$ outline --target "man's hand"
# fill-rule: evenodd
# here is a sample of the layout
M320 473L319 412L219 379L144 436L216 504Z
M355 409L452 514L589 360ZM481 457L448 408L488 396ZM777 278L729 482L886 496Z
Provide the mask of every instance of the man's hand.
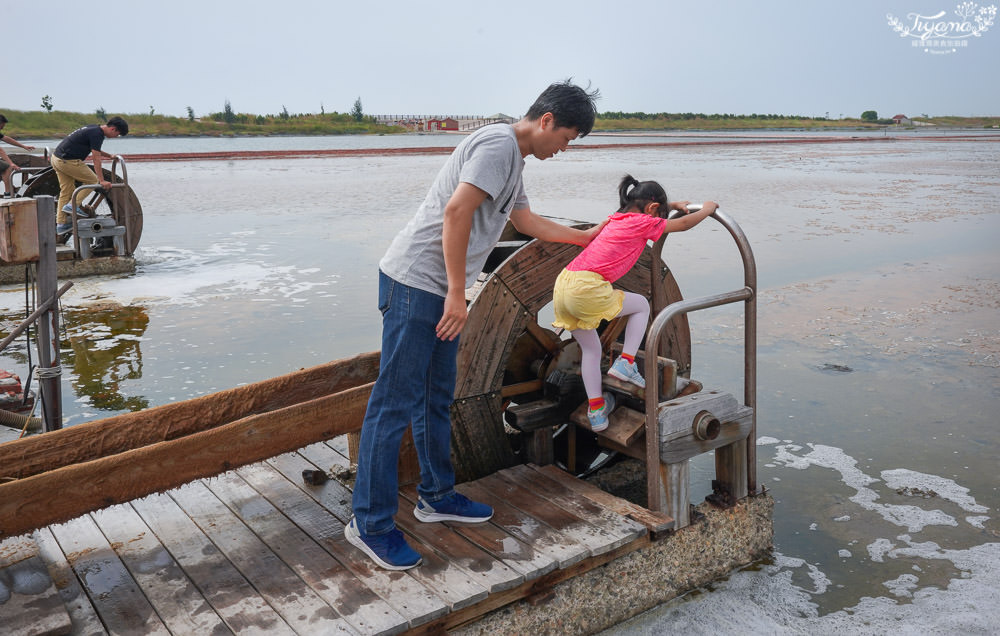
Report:
M468 317L468 313L464 295L464 289L453 293L450 290L445 299L443 315L436 328L436 334L439 339L446 341L451 341L458 337L463 329Z
M605 219L604 221L596 225L589 229L584 231L586 238L586 243L583 244L588 245L603 229L608 223L610 219Z

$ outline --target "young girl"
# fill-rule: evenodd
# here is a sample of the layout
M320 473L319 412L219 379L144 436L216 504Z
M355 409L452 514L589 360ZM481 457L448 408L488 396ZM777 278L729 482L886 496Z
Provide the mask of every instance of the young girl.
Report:
M609 375L644 388L646 383L638 370L634 358L645 333L650 309L647 301L642 295L613 289L611 283L619 279L633 267L649 240L657 240L662 234L687 230L695 226L717 209L717 204L706 200L701 210L675 219L666 219L671 210L687 212L687 201L669 203L665 190L655 181L640 182L626 174L619 186L620 209L612 215L600 233L560 274L554 286L555 327L569 329L582 348L581 371L589 403L588 417L593 431L603 431L608 425L608 415L614 409L613 395L600 392L602 387L600 366L601 344L596 329L602 320L610 320L619 316L627 316L623 352L608 371Z

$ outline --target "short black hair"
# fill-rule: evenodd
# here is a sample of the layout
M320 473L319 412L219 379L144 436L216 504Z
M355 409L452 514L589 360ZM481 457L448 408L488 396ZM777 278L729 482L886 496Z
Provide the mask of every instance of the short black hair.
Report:
M552 112L556 127L575 128L581 137L585 136L591 132L596 115L596 107L595 102L600 96L599 90L588 91L574 84L568 79L562 82L554 83L544 90L529 109L525 116L529 120L537 120L547 112Z
M113 127L118 131L121 136L125 136L128 135L129 129L128 123L122 117L118 116L114 116L108 120L107 125Z
M8 119L2 114L0 114L0 124L4 124L8 123Z

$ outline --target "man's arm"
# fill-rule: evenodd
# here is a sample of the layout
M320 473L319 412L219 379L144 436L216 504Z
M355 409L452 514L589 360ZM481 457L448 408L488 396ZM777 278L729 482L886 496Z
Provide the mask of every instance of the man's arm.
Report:
M544 241L568 243L585 246L598 234L607 222L607 220L587 230L579 230L556 222L537 215L527 208L523 208L511 211L510 219L517 230L522 233Z
M0 136L0 140L7 143L11 145L17 146L27 151L34 150L34 146L26 146L9 136L5 135Z
M458 185L445 207L442 234L442 241L448 286L443 315L437 326L437 336L443 340L452 340L460 334L468 317L468 313L465 298L465 274L468 245L475 211L483 202L487 196L486 192L470 184L462 182Z
M91 154L93 163L93 170L98 179L100 186L105 189L109 189L111 187L111 183L103 179L103 172L101 164L101 156L110 156L98 149L93 149Z

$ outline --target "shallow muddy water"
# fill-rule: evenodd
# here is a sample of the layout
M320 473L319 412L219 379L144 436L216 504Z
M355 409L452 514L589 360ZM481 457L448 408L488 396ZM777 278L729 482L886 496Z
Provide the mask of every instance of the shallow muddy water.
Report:
M716 200L743 227L753 247L759 269L758 478L775 496L775 556L713 586L614 629L611 633L660 633L682 629L695 633L924 633L938 629L991 634L1000 622L1000 534L997 465L1000 443L1000 142L988 137L978 141L896 140L863 143L573 150L543 163L529 159L524 177L533 208L540 213L588 221L600 220L615 208L617 183L624 173L662 181L673 199ZM129 166L129 178L144 208L144 225L136 275L78 280L64 299L63 402L67 425L196 396L379 347L380 321L375 307L377 262L394 233L410 218L444 159L433 155L187 163L140 163ZM729 235L711 219L691 231L668 238L665 256L686 298L742 287L738 254ZM692 314L693 378L740 395L742 388L742 316L731 307ZM4 331L16 325L25 310L23 288L0 289ZM24 338L3 353L3 368L26 375ZM709 492L710 457L694 463L693 494L699 499Z

